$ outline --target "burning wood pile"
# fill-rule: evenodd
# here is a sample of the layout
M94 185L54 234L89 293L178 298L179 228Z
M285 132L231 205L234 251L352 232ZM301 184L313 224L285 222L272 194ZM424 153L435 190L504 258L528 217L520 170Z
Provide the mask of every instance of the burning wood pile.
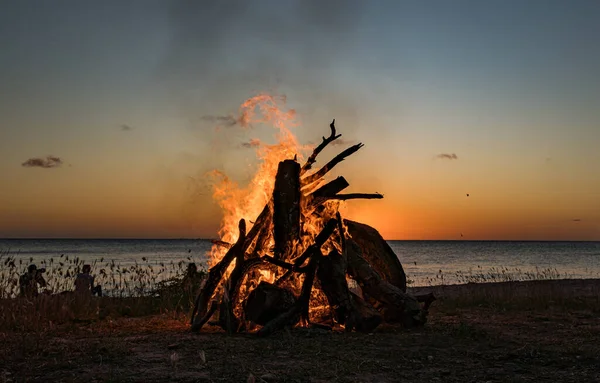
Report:
M372 227L342 218L338 210L339 202L354 199L382 199L382 194L341 194L350 185L343 176L326 183L324 178L334 167L364 146L360 143L345 149L317 171L310 172L320 152L342 135L336 134L335 120L330 124L331 134L316 147L302 166L296 158L279 161L271 198L248 231L245 219L239 220L237 240L233 243L215 241L226 252L219 261L210 268L207 278L197 297L191 320L192 331L200 331L206 323L220 326L228 333L258 330L258 336L266 336L286 327L309 326L332 328L343 328L347 331L371 332L383 322L400 323L407 328L425 324L429 305L435 298L431 295L417 297L406 294L406 277L400 261L379 233Z

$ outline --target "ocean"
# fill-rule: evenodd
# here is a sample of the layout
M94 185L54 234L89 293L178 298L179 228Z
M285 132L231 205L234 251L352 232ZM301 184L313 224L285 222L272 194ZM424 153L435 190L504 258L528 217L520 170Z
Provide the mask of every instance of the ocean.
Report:
M419 286L473 282L484 282L549 278L600 278L600 242L549 242L517 241L388 241L404 267L411 286ZM210 240L107 239L0 239L0 273L9 267L6 261L9 256L15 259L17 272L23 271L30 262L50 268L76 261L93 264L96 272L113 264L121 270L137 265L152 266L152 270L164 270L159 274L158 281L184 270L188 262L194 262L200 266L206 266L207 254L211 247Z

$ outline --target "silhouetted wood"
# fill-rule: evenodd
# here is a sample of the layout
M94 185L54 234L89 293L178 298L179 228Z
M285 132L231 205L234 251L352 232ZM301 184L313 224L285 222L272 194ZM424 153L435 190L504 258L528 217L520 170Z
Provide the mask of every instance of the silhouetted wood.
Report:
M302 167L300 174L303 175L307 171L311 169L312 165L316 162L316 158L321 151L330 143L335 140L342 136L340 134L336 135L335 120L334 118L330 125L331 135L328 138L322 137L323 141L314 149L312 154L309 157L306 162Z
M294 270L299 270L305 262L312 254L315 250L320 249L333 233L338 223L336 219L330 219L325 225L321 231L316 237L313 245L309 246L303 253L303 254L294 260Z
M291 271L294 269L294 265L270 256L262 256L265 261L277 266L285 269L289 271Z
M339 323L346 325L346 331L350 331L353 329L363 332L371 332L381 323L382 318L376 310L357 296L351 293L348 287L346 276L346 261L342 255L336 251L332 251L327 256L320 258L317 274L321 287L327 298L329 305L334 311L335 320Z
M311 193L306 197L308 199L310 206L315 207L330 199L334 198L335 195L349 186L349 184L344 177L337 177L337 178L322 186Z
M239 237L235 245L229 249L221 261L210 269L205 283L197 297L191 319L192 327L192 331L198 331L201 329L200 322L207 312L208 307L207 306L229 265L238 254L243 254L243 246L246 236L246 226L245 221L243 218L239 223Z
M224 285L224 291L222 299L220 304L219 321L219 325L224 329L227 334L232 334L238 331L240 324L233 311L233 303L230 297L230 287L231 279Z
M343 161L347 157L351 155L357 151L364 146L361 142L348 148L336 156L329 162L320 169L314 173L306 176L301 180L303 186L311 184L319 180L339 163Z
M287 326L294 326L301 318L308 322L310 296L312 289L318 263L322 256L321 247L329 238L337 226L337 219L330 219L315 239L315 243L309 247L295 263L293 267L301 267L308 257L308 264L304 267L305 275L300 294L295 304L288 310L269 322L257 332L259 336L267 336ZM298 261L302 258L301 262Z
M357 243L362 251L362 256L379 276L384 280L399 288L402 292L406 292L406 275L400 262L397 256L386 241L382 237L377 230L368 225L345 219L344 222L352 239Z
M293 307L296 301L294 295L288 290L263 281L250 293L244 303L244 313L246 319L262 326L273 320Z
M406 293L406 276L399 260L387 243L375 229L367 225L342 219L338 211L335 219L328 219L311 245L304 249L300 243L310 233L304 231L304 224L321 225L326 218L330 200L375 199L384 198L380 193L359 193L339 194L350 185L342 176L326 183L324 177L339 163L363 147L362 143L347 148L314 173L307 174L326 145L341 137L336 132L334 121L330 124L331 134L318 145L302 168L295 158L279 162L271 199L264 207L247 234L244 220L240 220L240 236L234 245L214 239L213 244L229 249L222 260L209 271L206 282L198 295L192 316L192 331L199 331L218 309L220 318L215 323L231 334L255 325L263 326L258 332L258 336L267 336L287 326L295 326L299 321L304 325L309 325L309 305L315 277L326 297L336 322L345 325L346 331L372 332L382 321L398 321L409 327L425 323L429 306L436 298L431 294L416 297ZM346 277L352 276L361 287L364 297L351 293ZM266 270L278 278L274 284L258 282ZM323 256L322 247L330 238L336 249ZM237 261L228 280L221 282L234 257ZM223 291L215 302L215 291L222 285ZM306 215L318 222L302 222ZM242 303L238 297L249 292Z
M328 200L345 200L343 201L354 199L382 199L383 195L379 193L350 193L346 194L338 194L325 198Z
M220 306L219 303L213 301L211 304L210 308L204 316L200 318L197 322L197 327L201 328L207 323L217 310Z
M234 309L238 303L239 293L243 282L246 275L252 272L260 266L265 264L264 263L263 259L260 258L246 259L238 269L237 265L236 266L233 271L230 278L231 282L229 293L230 298L233 303Z
M404 292L399 288L381 278L381 277L362 256L362 251L358 244L353 239L347 239L348 274L357 282L365 294L389 307L395 311L395 315L385 319L394 319L403 323L405 327L413 327L423 324L426 319L419 303L416 298Z
M300 234L300 200L301 196L300 189L300 167L299 163L293 160L286 160L279 163L273 194L273 232L275 247L274 258L285 260L291 256L293 249L299 238Z
M227 242L220 240L212 239L211 242L212 244L223 247L228 249L232 247L233 245Z
M314 249L311 253L304 280L302 285L301 294L292 307L287 310L268 322L258 331L257 335L262 337L271 335L273 333L287 326L295 326L302 318L308 323L308 313L310 298L310 294L312 290L316 269L319 257L322 255L319 249Z
M248 233L243 244L243 251L245 254L253 243L257 244L264 232L265 228L269 228L272 222L272 198L265 206L255 221L252 227Z

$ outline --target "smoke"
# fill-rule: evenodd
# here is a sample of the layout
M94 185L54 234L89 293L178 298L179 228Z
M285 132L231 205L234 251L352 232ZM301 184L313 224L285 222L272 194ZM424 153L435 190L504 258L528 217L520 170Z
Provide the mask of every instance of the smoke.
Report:
M457 160L458 158L458 156L454 153L450 154L446 153L441 153L436 156L436 158L443 159L453 160Z
M23 167L27 167L31 168L32 167L49 168L53 168L60 167L63 163L61 158L49 155L44 158L31 158L27 160L21 164Z
M287 1L271 0L252 2L245 0L175 0L169 9L171 38L160 71L161 78L166 79L175 101L193 121L207 121L229 126L239 123L234 117L214 115L215 111L227 105L235 107L236 103L258 92L272 90L289 95L293 100L328 114L341 112L352 118L359 103L352 93L344 88L353 76L340 82L340 68L344 69L345 59L354 47L365 4L359 0L291 0Z
M133 130L133 126L132 128L131 126L126 124L124 124L120 125L120 127L121 131L125 131L125 132Z

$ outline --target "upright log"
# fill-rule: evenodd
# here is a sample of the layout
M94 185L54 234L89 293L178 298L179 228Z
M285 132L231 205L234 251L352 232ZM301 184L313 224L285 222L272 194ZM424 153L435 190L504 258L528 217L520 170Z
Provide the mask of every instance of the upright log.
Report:
M292 251L300 236L300 164L294 160L283 160L279 165L275 181L273 193L273 230L275 246L274 256L278 259L286 259L291 256Z

